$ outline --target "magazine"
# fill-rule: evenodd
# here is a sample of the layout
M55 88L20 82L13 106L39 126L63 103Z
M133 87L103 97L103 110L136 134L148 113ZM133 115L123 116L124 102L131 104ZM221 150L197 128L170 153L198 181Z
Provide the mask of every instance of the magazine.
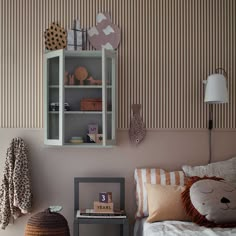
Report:
M76 216L78 218L125 218L127 217L125 211L120 211L108 212L110 213L106 212L95 212L94 209L80 209L82 210L78 210Z

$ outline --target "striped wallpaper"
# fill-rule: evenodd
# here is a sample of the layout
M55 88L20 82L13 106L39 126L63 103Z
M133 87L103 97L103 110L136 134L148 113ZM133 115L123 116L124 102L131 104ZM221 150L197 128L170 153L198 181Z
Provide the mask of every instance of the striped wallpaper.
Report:
M121 43L118 49L118 128L129 128L131 112L131 103L142 103L142 116L147 128L154 129L195 129L207 127L208 106L203 103L203 88L202 81L218 67L223 67L227 71L230 103L223 105L215 105L213 113L216 128L236 129L235 76L236 64L235 60L236 52L236 0L230 0L17 0L0 0L0 7L0 107L0 127L43 128L43 122L43 54L44 48L43 33L52 21L57 21L68 30L72 26L72 19L79 18L83 27L88 28L96 24L96 12L105 11L110 13L113 21L122 29ZM88 43L86 48L91 49Z

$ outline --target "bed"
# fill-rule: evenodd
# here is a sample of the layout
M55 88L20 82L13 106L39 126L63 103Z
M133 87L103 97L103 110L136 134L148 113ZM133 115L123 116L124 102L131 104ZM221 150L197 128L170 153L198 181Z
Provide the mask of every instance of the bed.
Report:
M231 236L236 235L236 228L221 228L217 227L213 228L208 228L203 226L199 226L196 224L192 222L178 221L167 221L151 223L146 222L146 218L143 218L139 220L136 220L134 228L134 236L188 236Z
M209 164L205 166L182 166L182 170L168 171L158 168L136 168L134 175L136 186L136 196L137 210L135 216L136 220L134 228L134 236L179 236L177 235L186 236L219 236L236 235L236 157L228 160ZM204 210L208 211L205 215ZM192 181L191 185L187 184ZM207 187L211 188L211 192Z

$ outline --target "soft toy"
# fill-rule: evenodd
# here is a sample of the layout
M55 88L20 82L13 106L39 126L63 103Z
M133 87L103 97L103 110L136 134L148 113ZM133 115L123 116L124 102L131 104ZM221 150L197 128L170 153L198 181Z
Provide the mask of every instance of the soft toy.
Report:
M88 30L88 39L94 48L101 51L102 47L103 47L107 49L115 49L118 47L120 40L120 30L117 25L113 24L111 21L109 14L105 13L99 13L97 16L97 25Z
M200 225L208 227L232 227L236 226L236 188L231 184L224 181L223 179L215 177L205 177L201 178L196 176L189 179L186 189L182 194L182 198L186 212L192 219L192 221Z

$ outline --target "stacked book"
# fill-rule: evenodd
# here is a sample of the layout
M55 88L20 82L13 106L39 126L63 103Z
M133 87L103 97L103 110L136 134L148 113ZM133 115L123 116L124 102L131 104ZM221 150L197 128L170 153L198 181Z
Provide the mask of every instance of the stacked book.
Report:
M126 218L126 214L125 211L121 210L117 210L112 212L97 212L93 209L80 209L82 210L78 210L77 213L76 217L79 218Z
M70 141L72 144L79 144L83 143L83 138L81 137L72 137Z

